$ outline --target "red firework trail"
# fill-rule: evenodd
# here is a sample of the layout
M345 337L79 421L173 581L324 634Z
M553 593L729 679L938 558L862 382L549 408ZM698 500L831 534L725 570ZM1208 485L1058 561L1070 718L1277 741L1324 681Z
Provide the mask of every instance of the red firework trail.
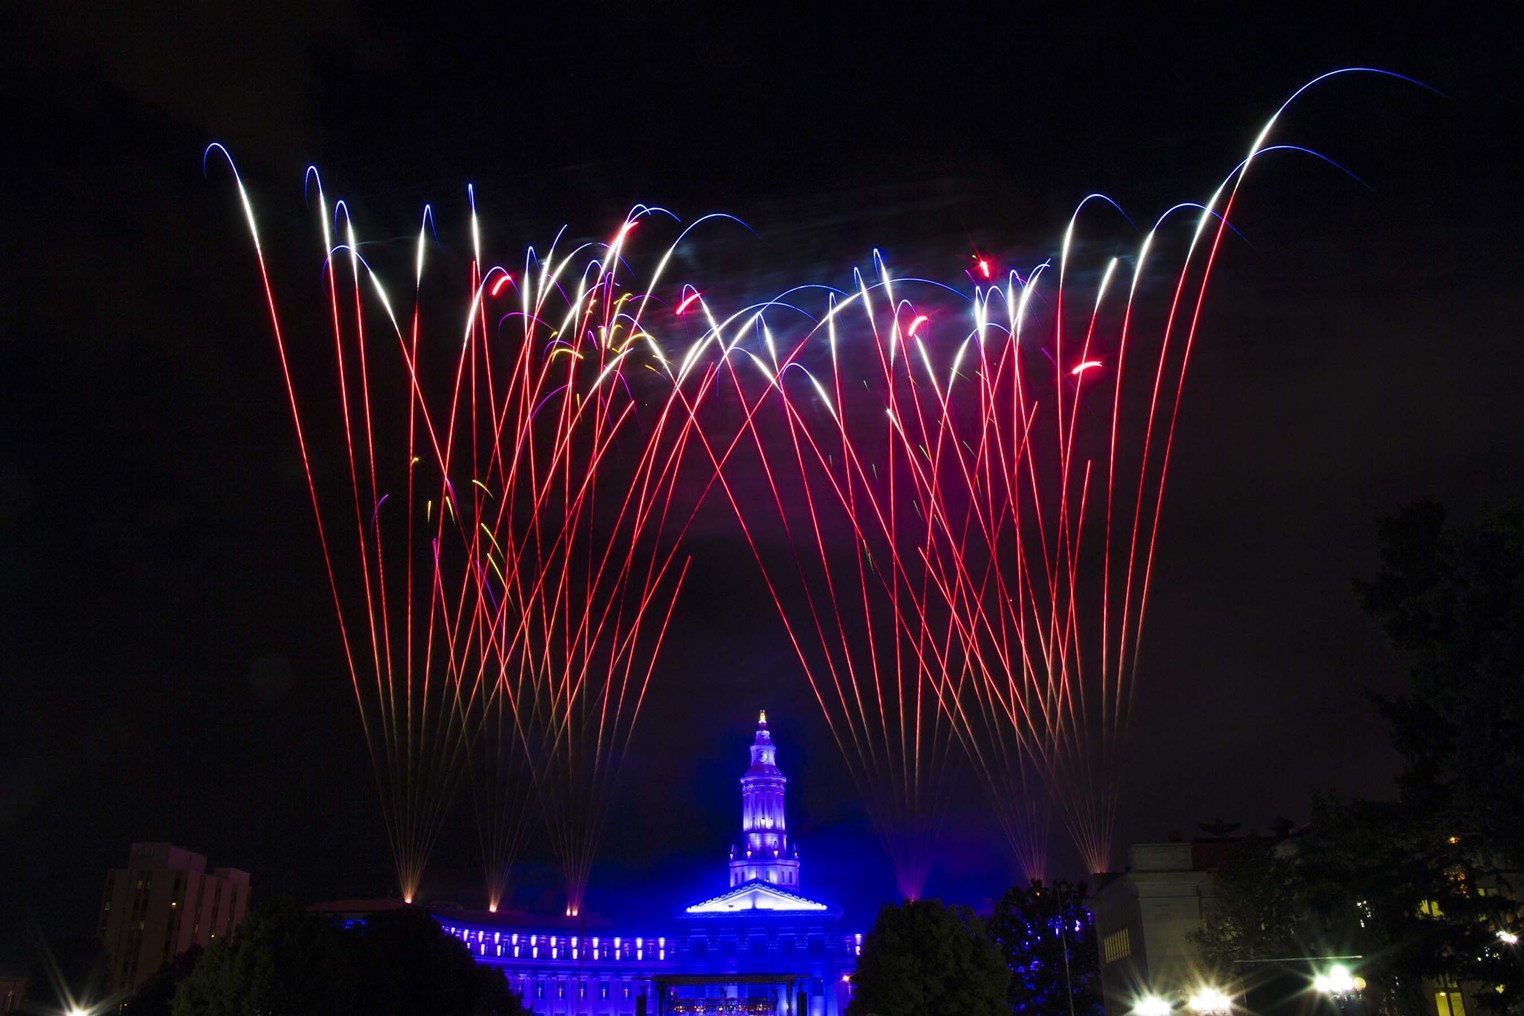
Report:
M1137 247L1125 299L1107 299L1120 259L1081 277L1098 279L1080 314L1074 314L1075 236L1081 213L1097 196L1085 199L1069 222L1058 257L1056 290L1044 306L1038 290L1051 265L974 294L972 329L943 354L940 370L927 360L924 382L937 393L946 438L927 444L916 477L943 547L933 557L938 587L958 624L972 678L959 684L963 694L938 699L953 708L964 744L991 789L1015 854L1029 875L1041 875L1044 853L1040 809L1031 804L1036 782L1045 784L1090 871L1108 870L1123 769L1124 735L1136 692L1136 669L1175 426L1208 285L1239 189L1280 114L1264 126L1247 155L1203 205L1179 205L1162 215ZM1158 260L1163 228L1187 210L1195 221L1169 282L1162 318L1149 327L1139 297ZM1141 359L1143 384L1128 384L1127 371Z
M316 404L339 412L349 487L338 495L324 489L308 450L312 419L284 334L249 197L240 180L239 191L257 256L338 619L404 899L412 899L466 759L472 763L490 906L500 902L527 799L514 774L528 770L566 876L569 915L578 912L611 789L633 729L687 564L676 551L690 514L674 513L674 488L693 421L673 408L678 374L640 323L647 300L619 294L622 244L649 209L637 209L612 243L538 261L531 250L518 285L499 268L483 276L479 251L470 265L471 300L463 336L436 355L421 338L425 229L419 232L411 319L399 321L382 281L361 258L343 204L334 207L347 235L337 245L328 231L328 206L320 188L337 394ZM346 513L353 515L353 543L333 538ZM520 303L495 323L488 317L511 295ZM613 494L600 495L599 474L617 473ZM636 365L658 370L655 385L631 369ZM381 341L367 327L379 312Z
M1053 261L999 283L980 257L971 301L942 287L894 280L881 262L844 293L811 286L720 319L693 284L653 303L675 245L637 291L623 254L632 233L658 210L637 207L609 243L526 257L521 273L484 268L474 207L467 320L441 354L421 340L424 230L419 233L412 315L400 321L378 276L360 256L345 207L328 208L319 186L335 393L314 403L284 335L251 204L239 180L342 637L404 896L412 897L464 759L473 759L491 904L500 900L526 802L513 767L528 771L566 875L569 914L578 913L604 814L688 565L677 549L699 500L716 486L733 508L813 691L910 897L923 886L957 741L989 788L1013 852L1029 875L1043 872L1049 797L1092 871L1108 868L1126 730L1178 411L1209 281L1247 168L1259 157L1285 103L1209 201L1166 211L1130 255L1092 265L1075 232L1099 196L1080 202ZM340 484L312 465L312 436L338 446ZM698 338L669 356L656 334L656 319ZM709 479L679 484L694 438ZM1196 221L1187 238L1165 231L1186 213ZM798 303L829 292L813 318ZM326 411L339 439L315 426Z
M1014 854L1029 876L1042 875L1046 849L1046 789L1090 870L1107 871L1123 770L1122 755L1176 422L1209 280L1248 166L1262 153L1279 111L1261 131L1249 153L1204 205L1179 205L1160 217L1133 254L1125 300L1109 296L1121 258L1081 274L1074 238L1083 213L1099 196L1083 200L1066 228L1057 261L995 287L975 286L971 328L949 327L936 289L921 308L899 297L885 267L801 326L797 292L721 321L704 309L725 368L735 359L757 369L729 372L738 405L730 422L707 422L706 444L816 695L910 896L918 890L936 823L935 786L945 758L942 712L989 787ZM1194 218L1157 321L1148 321L1138 295L1152 286L1164 229L1186 211ZM780 561L764 544L777 531L792 554ZM1093 280L1081 313L1072 311L1075 289ZM747 488L749 468L764 480L760 491ZM1051 297L1039 284L1057 274ZM1140 361L1142 384L1128 382Z
M293 350L287 342L250 200L240 178L239 194L254 246L353 689L378 783L381 806L402 897L410 902L452 797L469 733L457 722L461 676L472 668L461 633L471 605L453 594L452 575L470 569L457 539L449 538L456 524L447 447L424 400L418 369L419 313L404 327L360 254L346 206L341 202L330 208L319 184L315 187L324 243L324 268L333 359L330 394L316 395L297 367L310 361L310 352ZM327 454L334 435L322 429L336 414L342 470L313 468L313 433ZM370 334L367 303L380 299L387 320L380 340ZM332 223L342 224L343 237L335 242Z
M891 433L899 426L892 414L904 406L912 420L924 426L923 398L896 352L926 319L897 312L881 332L873 307L898 308L888 276L831 302L818 322L789 307L786 297L719 322L706 306L708 333L722 353L713 366L736 398L732 406L692 404L704 418L703 439L723 493L738 517L798 658L890 857L903 895L914 898L922 892L953 770L949 757L955 734L938 699L952 693L948 674L959 674L957 633L943 602L934 593L926 560L932 528L911 476L916 449ZM878 355L862 357L862 374L850 376L836 364L838 322L860 306L866 309L862 332ZM806 321L802 336L780 354L766 313ZM829 343L829 363L806 363L818 350L821 341ZM756 352L742 343L751 335L759 340ZM798 377L797 393L785 381Z
M517 282L497 288L502 300L517 296L516 306L490 305L502 323L489 328L486 306L477 311L466 343L472 423L473 519L470 556L477 561L474 636L483 643L489 701L505 703L529 764L566 878L568 915L577 915L618 768L627 748L688 562L676 552L692 511L676 488L693 422L673 401L678 375L642 323L648 298L621 292L624 251L630 232L653 212L638 208L611 243L528 260Z

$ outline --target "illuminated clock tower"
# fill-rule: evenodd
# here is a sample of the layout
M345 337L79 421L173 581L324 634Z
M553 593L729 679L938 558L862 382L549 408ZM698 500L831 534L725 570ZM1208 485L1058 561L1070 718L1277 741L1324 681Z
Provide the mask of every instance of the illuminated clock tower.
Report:
M776 747L772 742L764 711L760 715L754 742L750 749L750 766L741 779L743 806L741 841L730 849L730 883L732 887L756 880L791 889L798 890L799 862L797 851L789 842L786 830L784 799L786 779L776 764Z

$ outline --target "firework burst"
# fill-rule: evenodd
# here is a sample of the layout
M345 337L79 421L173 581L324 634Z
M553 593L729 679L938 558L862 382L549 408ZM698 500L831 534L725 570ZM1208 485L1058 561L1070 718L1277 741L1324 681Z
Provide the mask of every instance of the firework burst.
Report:
M1108 869L1124 747L1180 399L1212 272L1248 169L1263 153L1284 104L1205 203L1177 205L1126 244L1088 236L1103 221L1132 228L1115 204L1095 194L1078 204L1051 259L1019 272L976 254L972 293L894 276L879 256L844 289L810 285L729 313L693 285L665 279L684 229L636 285L630 238L669 215L638 206L606 242L529 252L513 271L486 264L473 203L466 314L442 344L423 341L428 212L419 232L407 314L360 253L348 211L316 187L332 353L326 393L313 398L285 336L249 196L237 183L258 263L341 633L403 892L411 899L461 772L472 771L491 906L501 901L532 785L565 873L568 914L578 914L604 819L689 564L679 548L699 503L713 492L732 509L807 678L909 897L920 895L960 753L986 783L1014 855L1030 877L1044 873L1049 809L1059 814L1091 871ZM336 434L341 468L314 466L312 434Z

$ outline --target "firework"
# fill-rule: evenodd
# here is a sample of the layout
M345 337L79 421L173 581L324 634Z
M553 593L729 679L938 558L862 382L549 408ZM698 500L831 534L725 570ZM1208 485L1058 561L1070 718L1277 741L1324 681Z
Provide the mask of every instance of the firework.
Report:
M458 721L463 676L475 669L464 634L472 612L460 578L472 570L457 536L449 437L438 429L419 356L419 315L416 308L409 323L399 322L384 289L362 258L345 203L330 206L314 173L310 174L322 229L323 265L333 366L315 385L297 371L312 361L311 350L293 350L286 338L250 198L240 178L238 188L255 251L351 681L375 771L401 895L411 901L455 789L467 733ZM422 276L423 232L419 232L417 285ZM383 307L382 326L372 329L376 303ZM314 448L321 448L324 464L314 465ZM333 453L343 460L337 469L326 459ZM445 363L446 391L452 371Z
M939 582L958 618L972 675L957 705L959 728L996 801L1013 848L1029 875L1042 874L1041 821L1030 805L1034 769L1057 806L1089 871L1108 871L1128 719L1135 699L1137 661L1184 381L1208 288L1239 189L1286 105L1337 71L1304 84L1265 124L1246 155L1203 204L1179 204L1164 213L1131 249L1093 259L1081 255L1080 228L1098 213L1120 219L1116 205L1096 194L1082 200L1066 227L1056 259L974 290L971 329L951 353L941 419L953 432L919 475L937 509L938 533L948 546L936 560L954 565Z
M664 278L685 229L636 285L630 237L668 215L638 206L606 242L528 253L513 271L485 263L473 204L465 318L445 329L446 342L424 341L426 227L418 233L408 314L362 257L347 210L316 189L333 356L326 393L313 397L285 337L248 193L238 185L259 266L342 638L404 896L411 898L461 772L471 770L491 906L502 898L531 783L565 873L568 915L578 913L609 801L687 570L680 542L703 498L715 492L733 511L804 672L909 897L921 893L959 744L991 794L1013 854L1030 877L1044 873L1048 808L1057 810L1090 870L1106 870L1177 412L1209 282L1246 169L1264 152L1279 110L1207 202L1172 207L1135 241L1089 235L1103 219L1131 228L1113 202L1094 194L1078 204L1053 257L1022 272L976 254L971 295L926 281L897 279L879 257L845 289L809 285L728 313L695 285ZM333 433L342 469L313 466L312 433Z
M930 865L937 827L953 773L953 731L939 702L962 665L950 662L961 650L945 600L936 595L927 561L932 529L907 456L921 454L902 435L893 414L906 408L915 424L926 424L921 398L897 350L925 319L900 315L892 281L859 279L856 291L801 290L721 319L705 304L706 331L724 353L716 365L733 400L726 405L697 407L720 489L736 513L800 663L896 870L901 893L919 897ZM818 315L805 309L810 301L825 302Z
M1205 202L1170 208L1134 243L1080 240L1102 214L1132 227L1109 198L1088 196L1069 220L1055 257L1026 271L1000 271L978 254L971 299L934 284L895 279L880 259L844 292L807 287L726 317L697 300L687 311L702 310L737 398L730 421L705 408L706 445L814 691L910 896L925 875L950 729L987 785L1013 852L1027 875L1038 878L1045 867L1047 802L1052 800L1090 871L1108 869L1124 746L1178 410L1208 286L1239 189L1280 114L1258 134L1249 153ZM789 555L771 555L768 540L787 545Z
M484 277L468 340L468 390L473 420L471 558L478 561L474 633L486 648L488 697L513 720L565 873L570 916L578 912L614 780L630 739L687 565L678 552L679 537L691 518L691 503L676 489L693 421L674 407L682 374L642 323L651 299L623 285L627 238L656 211L642 208L631 215L611 242L538 258L531 252L517 278L496 269Z
M525 792L515 776L529 774L566 876L568 914L578 912L607 800L630 738L687 564L675 551L688 517L675 512L674 487L692 420L667 405L682 375L640 324L647 299L621 292L622 244L652 209L637 209L611 242L538 258L531 248L518 278L501 268L483 269L473 208L468 312L447 343L422 341L427 209L414 260L412 312L403 318L379 273L363 260L343 202L333 206L343 242L334 240L326 198L317 186L335 363L330 393L310 399L296 377L249 196L239 180L239 190L257 256L355 695L378 780L384 817L404 898L411 900L462 771L470 760L491 906L500 902L512 853L521 836ZM346 456L345 487L332 493L309 453L310 433L325 410L336 411ZM636 366L653 368L654 385Z

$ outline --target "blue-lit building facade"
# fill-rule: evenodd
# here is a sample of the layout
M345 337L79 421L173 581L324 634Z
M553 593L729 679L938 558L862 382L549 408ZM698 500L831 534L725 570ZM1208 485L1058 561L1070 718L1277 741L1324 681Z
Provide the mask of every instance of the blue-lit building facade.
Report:
M764 714L760 717L746 772L742 777L742 831L729 856L729 886L714 896L685 905L645 926L591 933L564 917L534 921L523 916L435 912L444 929L463 940L479 962L500 968L528 1007L545 1016L620 1016L680 1014L749 1014L753 1016L838 1016L845 1011L862 934L842 931L840 908L801 894L799 853L786 832L785 783Z

